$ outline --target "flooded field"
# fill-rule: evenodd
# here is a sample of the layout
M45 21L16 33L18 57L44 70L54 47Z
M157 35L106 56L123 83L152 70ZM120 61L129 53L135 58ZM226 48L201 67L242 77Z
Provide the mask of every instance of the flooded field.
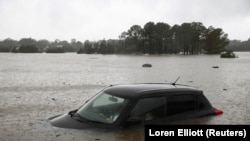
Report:
M50 140L79 140L94 141L105 140L110 141L114 140L118 141L127 140L134 141L144 140L144 136L143 129L137 128L114 130L98 129L83 130L65 129L53 127L48 123L47 118L58 114L65 113L79 107L88 99L105 87L114 84L141 83L155 82L160 83L169 83L173 82L180 76L178 83L189 85L202 89L214 107L221 109L225 112L218 116L187 121L185 124L250 124L250 53L246 52L235 52L239 58L229 59L222 59L217 55L197 55L193 56L173 55L152 56L144 55L88 55L71 53L61 54L23 54L1 53L0 56L0 141L20 140L31 141L35 140L39 141ZM152 64L152 68L142 68L143 63L148 63ZM212 68L217 65L219 68Z

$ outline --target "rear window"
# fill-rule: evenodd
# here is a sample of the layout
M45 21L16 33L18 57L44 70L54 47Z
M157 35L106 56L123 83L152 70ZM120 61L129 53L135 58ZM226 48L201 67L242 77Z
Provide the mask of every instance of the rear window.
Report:
M186 95L181 95L171 96L167 98L167 114L168 116L180 113L196 110L198 110L198 102L197 97L191 94L190 95L184 94Z
M145 121L150 120L154 120L166 117L166 116L170 116L187 112L194 111L198 110L204 107L204 103L199 102L198 97L192 94L177 94L179 95L165 96L153 97L147 98L143 98L139 100L131 112L131 117L138 117Z

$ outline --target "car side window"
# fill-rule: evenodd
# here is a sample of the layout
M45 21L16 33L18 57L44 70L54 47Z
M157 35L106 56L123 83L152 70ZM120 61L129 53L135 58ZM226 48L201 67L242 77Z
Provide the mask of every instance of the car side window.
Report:
M181 113L191 111L198 110L199 106L199 104L196 96L195 96L191 94L186 95L188 94L183 95L185 94L181 95L171 96L167 98L167 114L168 116Z
M160 118L164 116L166 103L166 98L164 97L153 97L149 98L144 98L139 100L131 112L131 117L138 117L142 119L143 120L152 120Z

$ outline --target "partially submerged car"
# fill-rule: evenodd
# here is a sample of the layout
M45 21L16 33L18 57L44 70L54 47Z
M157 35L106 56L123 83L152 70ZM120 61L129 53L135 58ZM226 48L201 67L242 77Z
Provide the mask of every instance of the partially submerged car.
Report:
M49 118L50 123L54 126L64 128L85 129L94 125L102 125L106 127L127 127L135 125L152 124L167 124L172 121L189 119L221 114L223 113L222 111L213 107L203 93L203 91L189 86L173 84L159 83L144 83L140 84L118 85L112 85L102 90L89 100L85 104L79 108L71 111L68 113Z

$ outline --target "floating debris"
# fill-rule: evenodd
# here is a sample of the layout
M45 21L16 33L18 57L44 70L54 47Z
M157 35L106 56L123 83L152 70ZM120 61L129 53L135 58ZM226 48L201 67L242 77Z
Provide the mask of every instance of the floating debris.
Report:
M214 66L211 68L219 68L219 66Z
M55 101L57 99L53 98L51 99Z
M142 67L152 67L152 65L147 63L148 64L143 64Z

